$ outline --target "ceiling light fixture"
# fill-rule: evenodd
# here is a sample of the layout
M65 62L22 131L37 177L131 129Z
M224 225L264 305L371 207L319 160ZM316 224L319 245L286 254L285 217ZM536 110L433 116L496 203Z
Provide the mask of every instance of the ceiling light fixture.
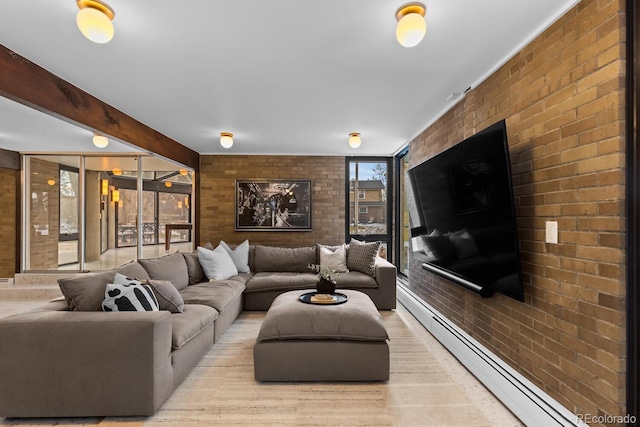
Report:
M228 132L222 132L220 135L220 143L223 147L228 149L229 148L233 145L233 134Z
M358 148L361 144L361 142L360 133L350 133L349 136L349 145L353 148Z
M187 169L182 168L180 169L179 170L179 174L183 176L187 176L189 172Z
M172 182L170 181L165 181L164 185L166 186L164 187L171 188L172 186Z
M93 143L96 147L100 148L104 148L107 147L109 142L107 138L104 136L94 133L93 139Z
M426 7L420 3L409 3L397 9L396 18L398 22L396 29L396 37L399 43L405 47L413 47L419 44L423 38L426 32L426 22L424 18L426 11Z
M77 4L80 9L76 17L76 23L82 34L91 41L97 43L108 43L113 37L114 33L114 29L112 21L114 18L114 12L110 7L101 1L97 0L77 0Z
M52 186L56 184L56 181L53 179L49 179L48 181L47 179L47 184L50 186Z
M118 175L122 175L123 172L122 169L118 168L113 168L112 171L113 175L120 176Z

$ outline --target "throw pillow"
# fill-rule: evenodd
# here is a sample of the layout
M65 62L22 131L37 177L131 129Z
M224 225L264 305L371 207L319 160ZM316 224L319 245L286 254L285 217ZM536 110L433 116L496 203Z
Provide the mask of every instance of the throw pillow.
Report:
M106 285L114 280L114 271L106 271L104 272L69 278L58 279L58 284L70 310L75 311L100 311L102 303L104 299Z
M347 254L347 268L350 270L361 272L375 278L375 261L379 250L380 242L373 242L367 243L352 239L350 243L349 250Z
M119 273L116 272L114 276L113 283L116 284L124 285L133 284L141 285L144 284L140 281L136 279L129 278L123 274Z
M250 241L246 240L234 248L236 249L231 249L224 241L220 241L219 245L223 247L227 252L231 258L239 273L249 273L250 269L248 264L249 260L249 242Z
M170 281L162 280L147 280L146 284L151 287L156 298L160 310L166 310L175 313L182 313L184 310L184 301L182 296L172 283Z
M204 273L200 264L197 251L191 252L180 252L184 258L187 265L189 280L189 285L193 285L208 281ZM213 247L210 248L213 250Z
M150 286L132 283L128 284L107 284L105 290L105 296L102 305L103 311L159 311L158 303Z
M320 267L323 268L327 267L332 269L339 273L348 273L346 251L345 244L333 248L321 245L318 245L319 249Z
M215 250L211 250L200 247L197 248L199 261L207 278L211 281L214 280L224 280L229 278L238 274L238 272L233 261L226 250L222 246L218 246Z

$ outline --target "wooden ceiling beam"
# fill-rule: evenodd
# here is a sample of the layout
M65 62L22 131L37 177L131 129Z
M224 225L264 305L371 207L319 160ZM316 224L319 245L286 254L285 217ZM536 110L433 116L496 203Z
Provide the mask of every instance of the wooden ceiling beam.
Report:
M197 171L199 167L199 153L158 132L28 60L0 44L0 95L91 131L134 145L145 151L157 154L180 163Z

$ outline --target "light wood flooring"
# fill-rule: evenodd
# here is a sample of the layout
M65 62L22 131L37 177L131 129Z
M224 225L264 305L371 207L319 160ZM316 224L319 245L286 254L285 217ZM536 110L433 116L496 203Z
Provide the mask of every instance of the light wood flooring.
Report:
M390 336L391 374L387 383L256 383L253 378L253 347L264 313L244 311L156 414L149 418L9 419L0 419L0 425L33 426L65 426L78 425L167 427L208 426L499 426L522 426L520 422L400 305L396 311L385 311L381 313ZM26 301L0 302L0 317L24 310L35 303Z

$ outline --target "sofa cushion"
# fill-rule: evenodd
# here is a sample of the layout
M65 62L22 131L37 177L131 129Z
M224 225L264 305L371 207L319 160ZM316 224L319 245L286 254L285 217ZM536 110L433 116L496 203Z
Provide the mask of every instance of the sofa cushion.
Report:
M158 303L150 286L141 284L136 281L132 281L127 284L110 283L106 285L104 299L102 305L102 310L107 312L130 311L159 311Z
M219 246L216 249L212 250L200 247L197 248L199 261L206 276L209 280L224 280L229 278L238 274L238 272L233 261L227 252L223 247Z
M318 260L316 247L283 248L281 247L270 247L259 245L255 245L255 256L254 263L256 272L299 272L304 273L309 271L307 267L310 264L317 264Z
M197 251L192 252L181 252L184 258L187 265L188 274L189 280L189 285L192 285L204 282L208 280L205 275L199 260L198 256Z
M367 274L372 277L375 277L375 260L379 249L380 243L378 242L373 242L367 243L352 239L350 243L349 250L347 256L347 268L350 270L355 270Z
M171 314L172 330L172 349L179 349L200 333L204 329L214 322L218 318L219 314L214 308L202 305L198 305L186 304L182 313Z
M282 272L260 272L255 274L247 284L246 293L254 292L274 290L310 289L315 288L317 279L315 274L311 272L304 273Z
M184 301L180 293L170 281L149 279L145 283L151 287L158 302L159 309L169 311L173 313L178 313L183 312L184 305Z
M150 278L148 273L142 266L142 265L135 261L131 261L115 268L115 272L124 275L125 277L138 280L143 281Z
M265 317L258 334L257 341L279 340L297 340L302 339L309 340L324 339L363 341L384 341L388 339L388 335L382 319L375 305L368 296L358 291L342 290L349 298L345 304L320 306L301 303L298 298L305 291L294 291L281 294L274 300Z
M106 285L114 280L115 271L110 270L104 272L85 275L77 277L58 279L58 284L70 310L77 311L101 311L102 303L104 299Z
M208 282L190 286L181 291L181 296L187 304L200 304L209 306L215 308L218 312L222 313L239 297L245 289L245 285L239 281L231 280L219 280L221 281Z
M164 256L155 258L143 259L139 259L138 261L148 273L150 279L165 280L170 281L179 291L189 285L188 271L186 262L182 254L178 252Z
M226 243L224 241L220 241L219 246L222 246L227 252L231 258L236 268L239 273L250 273L249 260L249 242L250 241L246 240L238 245L231 247Z

